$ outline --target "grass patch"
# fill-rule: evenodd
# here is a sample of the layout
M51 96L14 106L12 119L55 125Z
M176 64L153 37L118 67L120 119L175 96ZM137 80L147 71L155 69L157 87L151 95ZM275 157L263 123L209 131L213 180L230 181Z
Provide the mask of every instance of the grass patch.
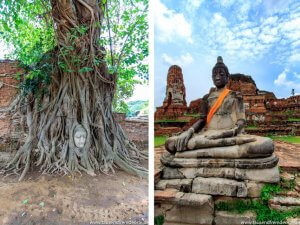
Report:
M201 114L198 114L194 113L196 114L191 114L185 113L184 116L186 116L196 118L201 116Z
M257 126L253 125L252 125L247 126L245 129L250 129L248 130L254 129L252 130L257 129Z
M274 140L284 141L290 143L300 143L300 136L277 136L269 135L268 137Z
M158 147L159 146L164 145L167 138L166 136L155 136L154 139L154 147Z
M300 122L300 118L288 118L288 121L293 122Z
M230 203L222 202L216 204L216 210L235 212L241 214L249 210L255 211L257 216L256 219L257 222L268 222L272 221L272 224L284 224L284 223L288 217L300 217L300 208L283 212L281 212L268 208L268 200L275 194L281 192L281 188L279 185L269 184L265 185L261 191L261 195L259 200L244 201L240 200L235 201Z
M184 123L188 122L188 120L184 120L170 119L166 119L162 120L155 120L155 123Z
M154 221L155 225L163 225L164 221L164 216L162 215L158 215L160 216L156 216L154 219Z

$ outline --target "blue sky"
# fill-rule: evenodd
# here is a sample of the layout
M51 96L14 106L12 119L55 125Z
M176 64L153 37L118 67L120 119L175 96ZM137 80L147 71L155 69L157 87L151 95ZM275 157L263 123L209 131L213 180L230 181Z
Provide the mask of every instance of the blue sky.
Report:
M213 85L211 78L211 71L216 61L217 56L221 55L230 73L240 73L251 75L259 89L274 92L278 98L290 97L292 88L300 95L300 0L294 0L165 0L153 0L154 4L155 46L154 59L155 74L154 78L155 94L155 106L161 106L165 95L165 91L167 72L170 65L176 64L182 67L186 90L187 103L201 97L206 94Z

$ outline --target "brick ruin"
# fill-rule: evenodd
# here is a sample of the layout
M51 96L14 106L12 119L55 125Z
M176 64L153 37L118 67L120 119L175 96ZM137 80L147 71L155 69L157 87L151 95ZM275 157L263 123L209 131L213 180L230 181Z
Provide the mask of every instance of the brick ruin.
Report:
M16 133L15 135L16 128L14 125L14 120L9 113L8 110L13 101L16 97L18 92L17 86L19 81L15 78L17 73L22 73L22 69L18 68L17 62L8 60L1 60L0 63L0 150L5 143L9 142L12 137L17 137Z
M174 65L169 68L167 78L166 96L163 102L163 106L157 108L157 110L155 113L155 117L156 119L167 118L177 118L178 116L182 116L187 110L187 105L185 97L186 97L184 82L183 77L182 70L179 66L175 65Z
M298 121L300 117L300 95L290 97L286 99L277 99L274 93L258 89L252 77L240 73L236 74L231 74L228 85L229 89L240 92L243 96L246 114L247 124L252 127L246 130L248 133L264 135L262 134L270 134L274 133L282 135L286 135L291 134L296 135L300 135L300 121ZM171 66L168 73L167 93L162 107L158 107L155 116L155 135L171 135L182 131L189 127L194 122L198 119L202 111L201 106L202 100L201 98L191 101L189 107L182 107L181 110L175 113L171 110L174 104L167 104L168 88L174 80L169 80L170 69L176 66ZM182 83L181 84L184 88L183 78L181 78ZM180 68L180 73L182 76L182 72ZM172 88L173 92L177 90ZM178 96L183 92L179 92ZM174 121L167 121L171 119Z
M10 145L14 143L19 141L20 133L20 129L16 125L19 119L11 116L8 111L9 108L18 94L18 87L19 82L16 78L16 73L22 73L22 69L18 68L18 64L16 61L6 60L2 60L0 63L0 150L7 150ZM129 139L135 143L139 148L144 150L148 148L148 120L142 119L129 119L125 118L125 114L115 113L115 119L117 120L124 130Z

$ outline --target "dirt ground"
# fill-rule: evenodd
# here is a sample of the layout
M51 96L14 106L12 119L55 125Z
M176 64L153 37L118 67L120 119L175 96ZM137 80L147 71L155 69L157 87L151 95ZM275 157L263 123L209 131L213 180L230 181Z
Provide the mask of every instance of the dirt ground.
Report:
M37 173L30 173L25 181L19 183L15 177L4 178L0 176L0 225L62 225L109 224L148 224L148 183L147 179L133 176L121 171L116 171L116 174L110 176L102 174L92 177L87 175L77 176L73 179L69 176L60 177L58 176L42 175Z

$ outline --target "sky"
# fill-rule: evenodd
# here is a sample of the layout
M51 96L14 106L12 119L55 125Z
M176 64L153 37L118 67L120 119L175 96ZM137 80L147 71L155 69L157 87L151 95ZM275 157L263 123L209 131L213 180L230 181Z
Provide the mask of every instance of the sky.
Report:
M216 62L217 56L222 56L224 62L227 66L230 73L240 73L252 76L259 90L273 91L277 98L286 98L290 96L293 88L296 94L300 94L300 0L175 0L153 0L154 6L154 26L155 30L154 45L154 68L155 106L161 106L165 95L167 74L168 68L175 63L182 68L184 81L186 89L186 99L188 103L192 100L203 97L213 85L211 78L211 71Z

